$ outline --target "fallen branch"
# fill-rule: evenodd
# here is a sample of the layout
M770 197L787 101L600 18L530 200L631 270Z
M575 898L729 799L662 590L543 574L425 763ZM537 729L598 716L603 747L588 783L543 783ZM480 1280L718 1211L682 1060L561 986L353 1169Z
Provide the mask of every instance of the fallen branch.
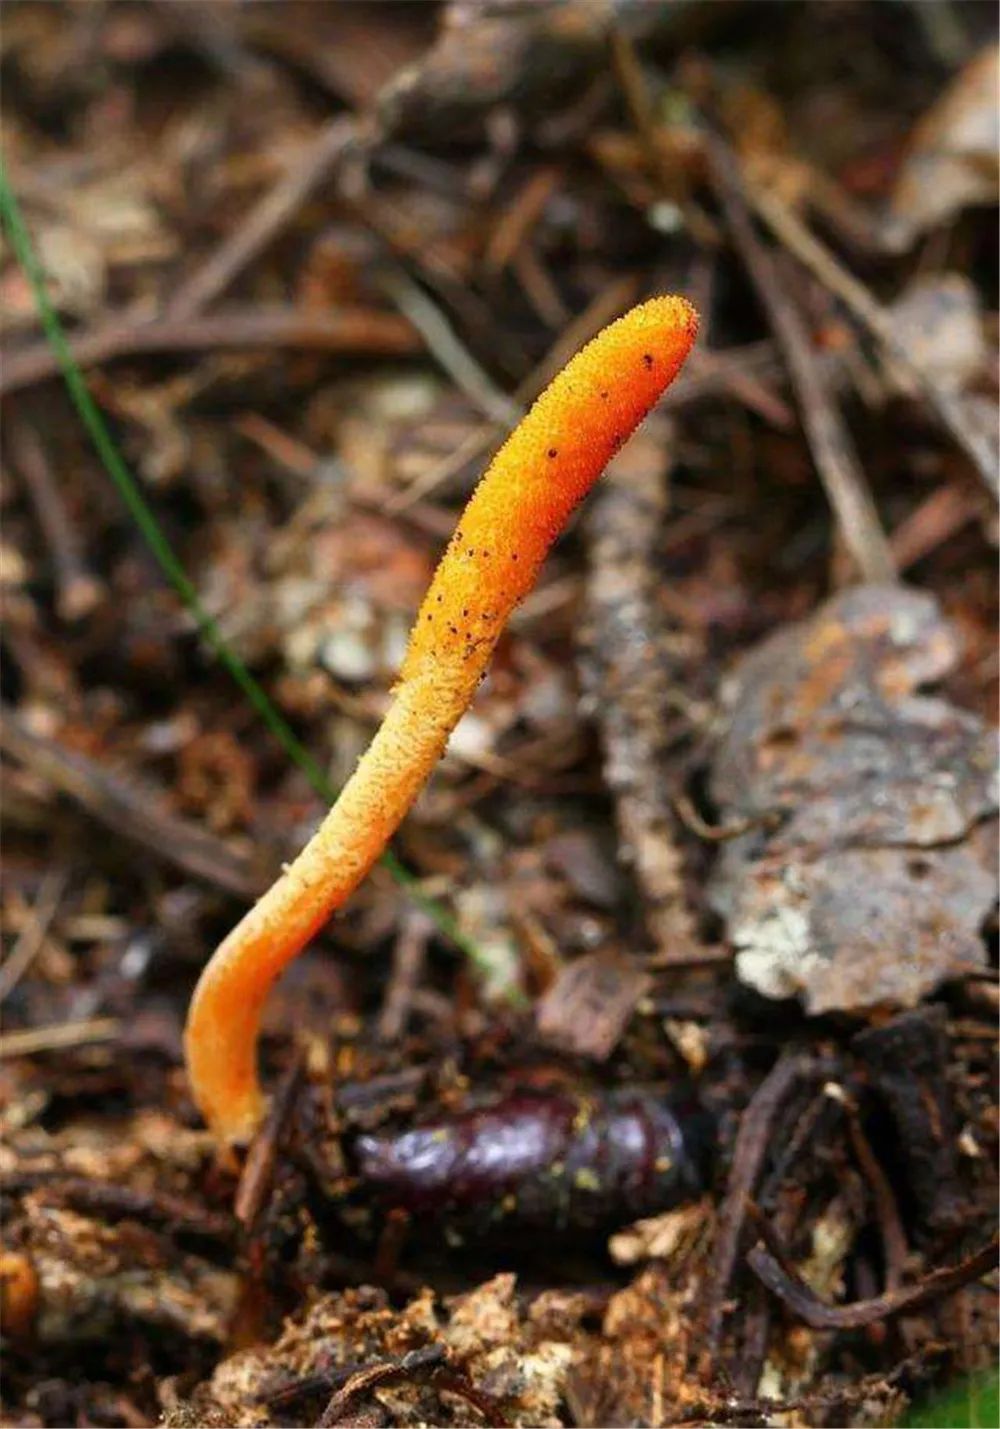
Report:
M419 351L422 340L409 322L396 314L356 307L321 313L280 306L235 307L203 317L113 318L68 340L76 365L86 368L120 358L159 353L264 347L290 348L324 352L362 352L396 356ZM6 354L0 377L0 395L7 395L60 374L60 357L46 339Z
M672 688L678 684L657 600L661 576L658 541L668 506L667 486L672 436L664 443L641 437L617 461L603 489L596 496L586 525L589 561L585 618L581 638L580 667L583 686L601 731L606 781L614 797L621 840L643 899L645 921L661 963L701 960L697 928L683 888L683 863L678 844L681 826L664 779L665 743L664 715L671 705Z

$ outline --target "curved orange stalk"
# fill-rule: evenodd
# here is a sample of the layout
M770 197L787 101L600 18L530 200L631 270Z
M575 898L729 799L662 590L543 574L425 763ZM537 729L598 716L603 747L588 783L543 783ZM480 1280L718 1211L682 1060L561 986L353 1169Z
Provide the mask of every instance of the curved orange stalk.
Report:
M252 1133L264 1110L256 1069L256 1043L261 1009L272 981L355 889L378 858L440 758L450 734L471 701L508 616L533 585L545 555L578 503L676 374L697 335L697 315L686 299L662 296L634 308L595 337L550 384L494 458L467 505L419 612L391 705L378 732L327 817L303 851L216 950L200 978L190 1008L185 1037L188 1072L194 1096L208 1124L225 1141L241 1141Z

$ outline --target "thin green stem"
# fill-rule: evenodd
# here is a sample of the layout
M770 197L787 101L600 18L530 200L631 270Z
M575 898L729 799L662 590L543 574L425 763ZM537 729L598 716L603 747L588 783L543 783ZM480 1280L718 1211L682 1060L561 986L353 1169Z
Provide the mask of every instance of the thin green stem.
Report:
M45 276L4 168L0 161L0 215L17 259L27 276L46 338L52 346L74 406L107 472L160 567L191 614L203 638L293 762L302 770L312 787L329 804L337 795L323 772L238 655L231 649L206 608L122 457L70 349L61 322L49 297ZM478 946L460 930L451 914L421 892L416 878L390 849L380 859L395 881L405 889L409 898L434 922L435 927L479 967L488 964Z

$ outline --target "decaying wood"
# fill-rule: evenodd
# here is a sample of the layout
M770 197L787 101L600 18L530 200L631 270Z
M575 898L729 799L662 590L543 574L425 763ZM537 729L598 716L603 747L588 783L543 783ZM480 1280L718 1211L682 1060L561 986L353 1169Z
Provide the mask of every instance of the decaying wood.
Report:
M676 707L677 661L671 654L678 638L667 629L657 597L660 581L657 558L658 541L667 507L666 470L670 460L669 441L641 434L616 461L588 516L589 569L586 620L581 640L580 667L585 694L603 737L606 782L615 797L623 858L632 868L643 897L644 913L656 953L663 961L685 962L698 957L698 937L683 882L683 864L679 848L681 830L668 781L664 732L664 713Z
M997 737L984 723L944 701L917 692L952 669L958 656L958 636L929 595L903 588L860 586L833 598L802 626L787 628L744 657L731 681L711 782L714 799L727 818L749 817L773 822L725 843L713 874L710 897L727 921L741 978L769 998L802 996L811 1012L912 1005L946 980L982 967L985 954L980 925L996 902Z

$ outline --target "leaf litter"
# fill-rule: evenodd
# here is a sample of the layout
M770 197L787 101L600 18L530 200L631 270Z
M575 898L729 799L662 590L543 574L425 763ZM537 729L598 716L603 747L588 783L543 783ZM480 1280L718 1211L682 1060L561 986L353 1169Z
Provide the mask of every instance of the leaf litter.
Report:
M276 1113L244 1168L216 1162L180 1074L179 1028L193 979L221 930L322 816L321 803L209 662L118 507L57 383L24 276L6 255L0 278L4 339L4 803L4 1415L13 1423L634 1423L895 1422L930 1380L993 1366L997 1338L990 1238L996 1215L995 752L995 357L995 25L987 7L950 7L951 31L912 6L783 7L763 34L739 6L318 6L7 7L3 43L8 168L93 390L213 612L335 783L349 771L389 695L400 638L464 495L508 420L593 331L648 292L684 290L707 320L695 363L567 541L505 639L468 724L403 832L400 853L494 958L492 988L380 872L280 990L265 1048ZM596 1159L573 1165L609 1214L599 1233L487 1235L506 1218L496 1178L471 1218L408 1218L366 1186L359 1149L420 1131L538 1127L540 1107L577 1107L573 1156L585 1158L590 1109L659 1103L684 1090L716 1128L703 1183L686 1202L642 1217ZM869 546L887 549L913 587L850 590L843 519L831 516L814 474L840 459L822 422L833 413L870 511ZM709 130L738 157L729 185L756 224L749 244L710 160ZM778 272L766 311L754 292L764 268Z

